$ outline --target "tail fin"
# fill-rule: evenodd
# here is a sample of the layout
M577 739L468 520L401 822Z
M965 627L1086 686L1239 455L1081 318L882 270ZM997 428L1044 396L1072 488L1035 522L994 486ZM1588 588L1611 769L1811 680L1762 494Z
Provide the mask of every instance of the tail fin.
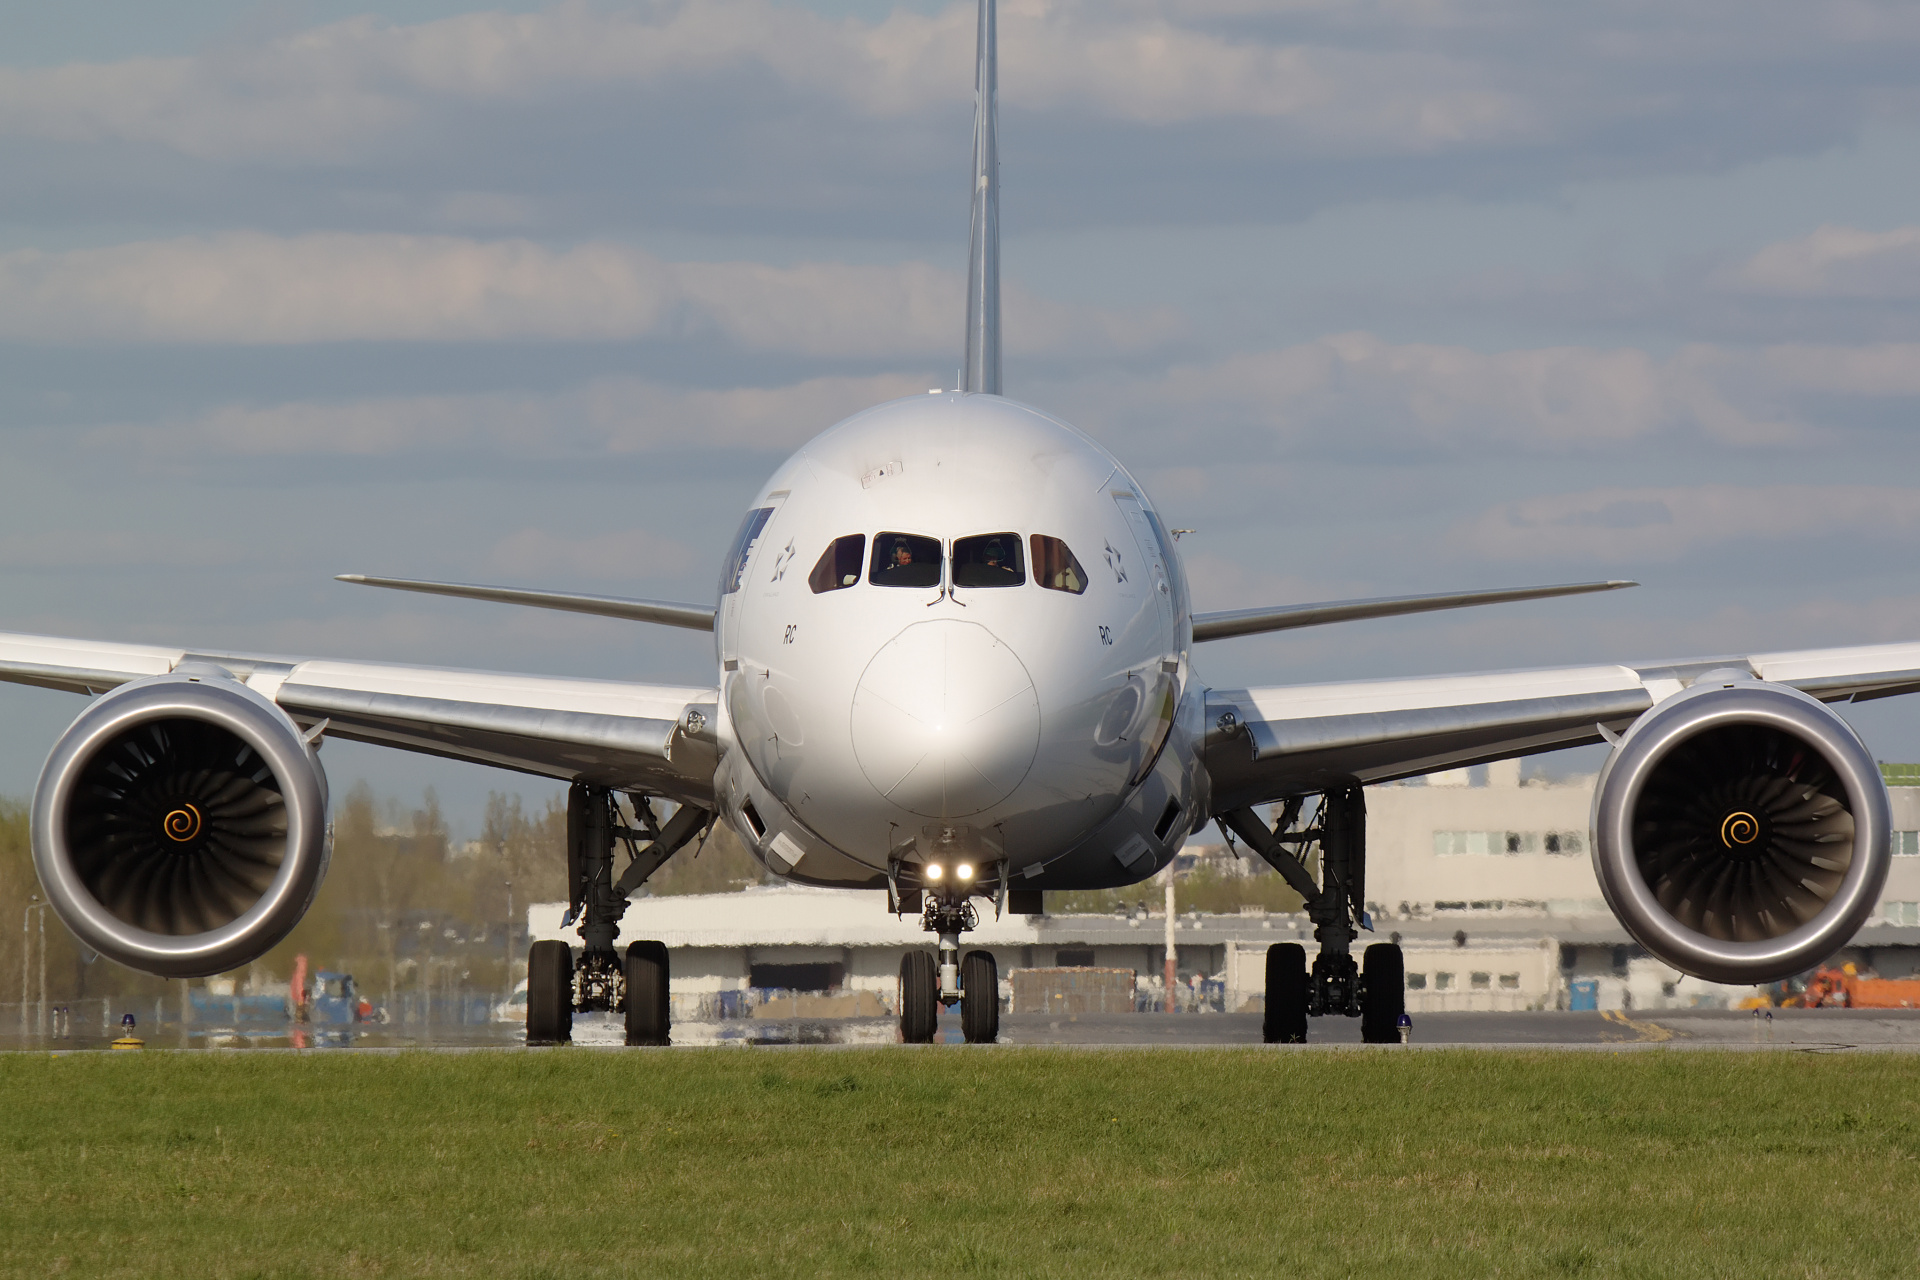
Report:
M979 0L973 181L966 346L961 391L1001 395L1001 371L998 180L996 108L996 0Z

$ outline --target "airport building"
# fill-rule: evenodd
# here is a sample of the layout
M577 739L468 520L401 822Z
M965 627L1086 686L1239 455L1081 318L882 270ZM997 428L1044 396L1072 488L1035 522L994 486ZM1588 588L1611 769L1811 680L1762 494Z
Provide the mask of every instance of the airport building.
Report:
M1725 1006L1755 993L1687 978L1642 953L1607 909L1592 870L1587 843L1593 778L1523 780L1518 760L1368 790L1368 896L1374 931L1359 942L1395 940L1404 948L1409 1011ZM736 893L635 899L622 920L622 938L660 938L672 951L672 985L678 1017L743 1010L768 990L822 994L817 1011L878 1014L892 1009L902 952L933 945L916 918L888 915L884 893L767 886ZM993 951L1009 999L1014 969L1097 968L1130 971L1141 1007L1162 1007L1167 934L1161 880L1141 885L1136 903L1111 915L993 916L989 902L965 946ZM1303 915L1248 910L1238 915L1182 913L1172 933L1184 1007L1259 1008L1268 945L1298 940L1313 954L1312 927ZM1888 766L1895 832L1893 861L1879 911L1842 956L1891 978L1920 974L1920 784L1920 768ZM1219 846L1190 845L1174 868L1177 876L1205 863L1246 875L1272 875L1264 865ZM560 925L565 904L536 904L528 909L533 938L572 938Z

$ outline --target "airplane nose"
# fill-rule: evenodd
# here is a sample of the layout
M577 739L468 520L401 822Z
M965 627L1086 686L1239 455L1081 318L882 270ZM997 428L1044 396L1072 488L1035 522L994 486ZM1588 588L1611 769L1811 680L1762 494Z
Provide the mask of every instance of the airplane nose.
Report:
M855 690L852 711L852 740L856 756L868 780L884 797L912 813L937 818L959 817L985 810L1010 795L1030 771L1040 737L1039 705L1032 679L1018 657L983 625L955 620L933 620L909 626L874 655Z

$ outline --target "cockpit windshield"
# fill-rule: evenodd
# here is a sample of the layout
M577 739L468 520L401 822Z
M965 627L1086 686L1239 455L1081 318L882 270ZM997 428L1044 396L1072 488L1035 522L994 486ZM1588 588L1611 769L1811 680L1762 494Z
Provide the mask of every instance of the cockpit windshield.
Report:
M953 583L955 587L970 588L1011 587L1023 585L1026 580L1019 534L1008 532L957 539L953 545Z
M874 539L869 581L877 586L921 588L938 587L941 581L942 549L938 539L903 533L881 532Z
M755 545L775 508L769 506L754 509L748 512L737 534L736 539L723 566L720 582L720 591L723 596L738 591Z
M842 536L829 545L810 573L808 580L811 591L818 594L850 587L858 582L866 541L864 534Z
M1081 595L1086 590L1087 578L1084 569L1063 540L1036 534L1031 536L1032 558L1036 582L1043 588Z

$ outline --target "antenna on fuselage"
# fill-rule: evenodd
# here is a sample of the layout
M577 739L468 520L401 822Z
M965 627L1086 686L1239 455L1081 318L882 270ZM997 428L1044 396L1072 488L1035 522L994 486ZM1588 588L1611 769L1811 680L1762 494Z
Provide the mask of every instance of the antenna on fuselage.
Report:
M976 84L976 106L966 347L960 391L1001 395L1000 298L996 102L997 77L995 0L979 0Z

